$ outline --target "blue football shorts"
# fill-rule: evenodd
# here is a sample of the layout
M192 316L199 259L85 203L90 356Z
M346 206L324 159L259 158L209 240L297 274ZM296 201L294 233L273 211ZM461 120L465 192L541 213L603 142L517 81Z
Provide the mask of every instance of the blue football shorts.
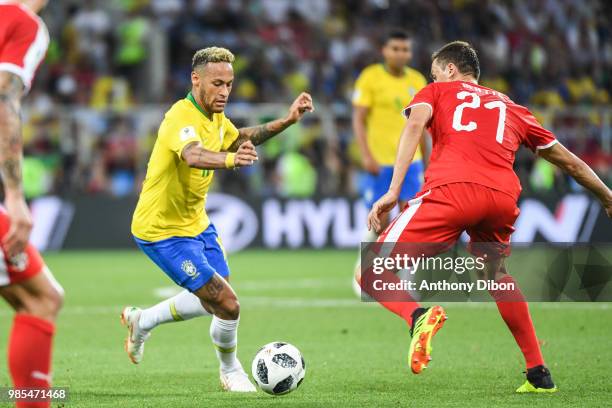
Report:
M216 273L225 278L229 276L230 271L227 262L226 255L214 225L210 224L204 232L194 237L173 237L157 241L147 241L134 237L137 244L144 253L178 285L192 292L196 291L206 284L212 277Z
M382 166L378 175L373 175L364 171L360 176L359 189L363 199L367 208L371 208L376 201L380 198L388 191L393 175L393 166ZM400 201L408 201L413 198L420 190L423 179L423 166L422 161L418 160L411 163L406 175L399 197Z

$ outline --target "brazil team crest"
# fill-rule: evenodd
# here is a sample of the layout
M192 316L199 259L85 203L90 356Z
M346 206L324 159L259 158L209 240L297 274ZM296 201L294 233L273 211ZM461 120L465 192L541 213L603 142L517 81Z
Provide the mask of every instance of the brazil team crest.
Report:
M195 266L191 260L185 260L184 262L183 260L181 267L184 272L189 276L193 278L197 277L199 274Z

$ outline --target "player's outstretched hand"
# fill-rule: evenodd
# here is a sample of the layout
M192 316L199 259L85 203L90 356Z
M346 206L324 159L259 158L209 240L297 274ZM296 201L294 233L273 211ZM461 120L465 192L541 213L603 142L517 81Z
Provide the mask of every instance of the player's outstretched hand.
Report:
M7 195L5 201L6 209L10 219L10 228L3 240L3 246L9 258L24 252L27 245L32 227L32 222L29 209L23 197L17 196Z
M368 230L373 230L377 233L381 233L381 216L391 211L396 205L398 200L398 196L392 192L388 192L379 199L379 200L375 202L368 216Z
M258 159L257 153L253 144L250 140L243 143L238 147L235 158L235 166L238 167L248 166L254 164Z
M314 112L314 107L311 95L303 91L294 101L290 107L287 119L290 123L295 123L300 120L306 112Z

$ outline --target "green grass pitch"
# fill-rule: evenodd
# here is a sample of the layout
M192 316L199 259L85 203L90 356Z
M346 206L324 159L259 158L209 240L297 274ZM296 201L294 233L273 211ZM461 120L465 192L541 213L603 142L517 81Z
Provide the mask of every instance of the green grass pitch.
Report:
M125 331L119 322L119 314L123 305L149 306L159 300L159 288L171 287L173 283L141 253L134 251L111 252L65 252L47 255L45 259L67 291L66 303L58 325L54 358L54 384L70 388L70 399L64 407L379 407L504 406L557 407L611 406L612 398L612 307L608 304L532 304L532 313L544 353L560 391L553 395L516 395L512 391L524 381L522 357L493 304L445 304L450 319L434 341L433 362L421 376L411 375L407 361L408 330L403 322L377 305L360 303L350 289L350 275L356 251L247 251L230 255L231 280L241 300L242 312L239 336L239 357L249 374L252 357L261 345L276 340L290 341L301 350L306 361L307 371L304 383L297 391L285 396L273 397L261 392L247 395L228 394L221 391L218 378L218 367L208 333L209 317L157 327L147 344L144 360L140 366L131 365L123 349ZM7 306L0 306L0 349L5 349L12 313ZM10 385L7 370L0 370L0 386ZM6 353L1 351L0 366L6 367Z

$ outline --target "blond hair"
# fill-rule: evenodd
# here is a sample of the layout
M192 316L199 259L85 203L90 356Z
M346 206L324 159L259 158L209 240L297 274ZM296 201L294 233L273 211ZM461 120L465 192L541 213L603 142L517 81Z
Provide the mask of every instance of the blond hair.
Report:
M202 49L198 50L194 55L192 61L192 70L201 65L204 65L208 63L215 63L222 62L233 63L235 58L234 56L228 49L220 47L209 47Z

